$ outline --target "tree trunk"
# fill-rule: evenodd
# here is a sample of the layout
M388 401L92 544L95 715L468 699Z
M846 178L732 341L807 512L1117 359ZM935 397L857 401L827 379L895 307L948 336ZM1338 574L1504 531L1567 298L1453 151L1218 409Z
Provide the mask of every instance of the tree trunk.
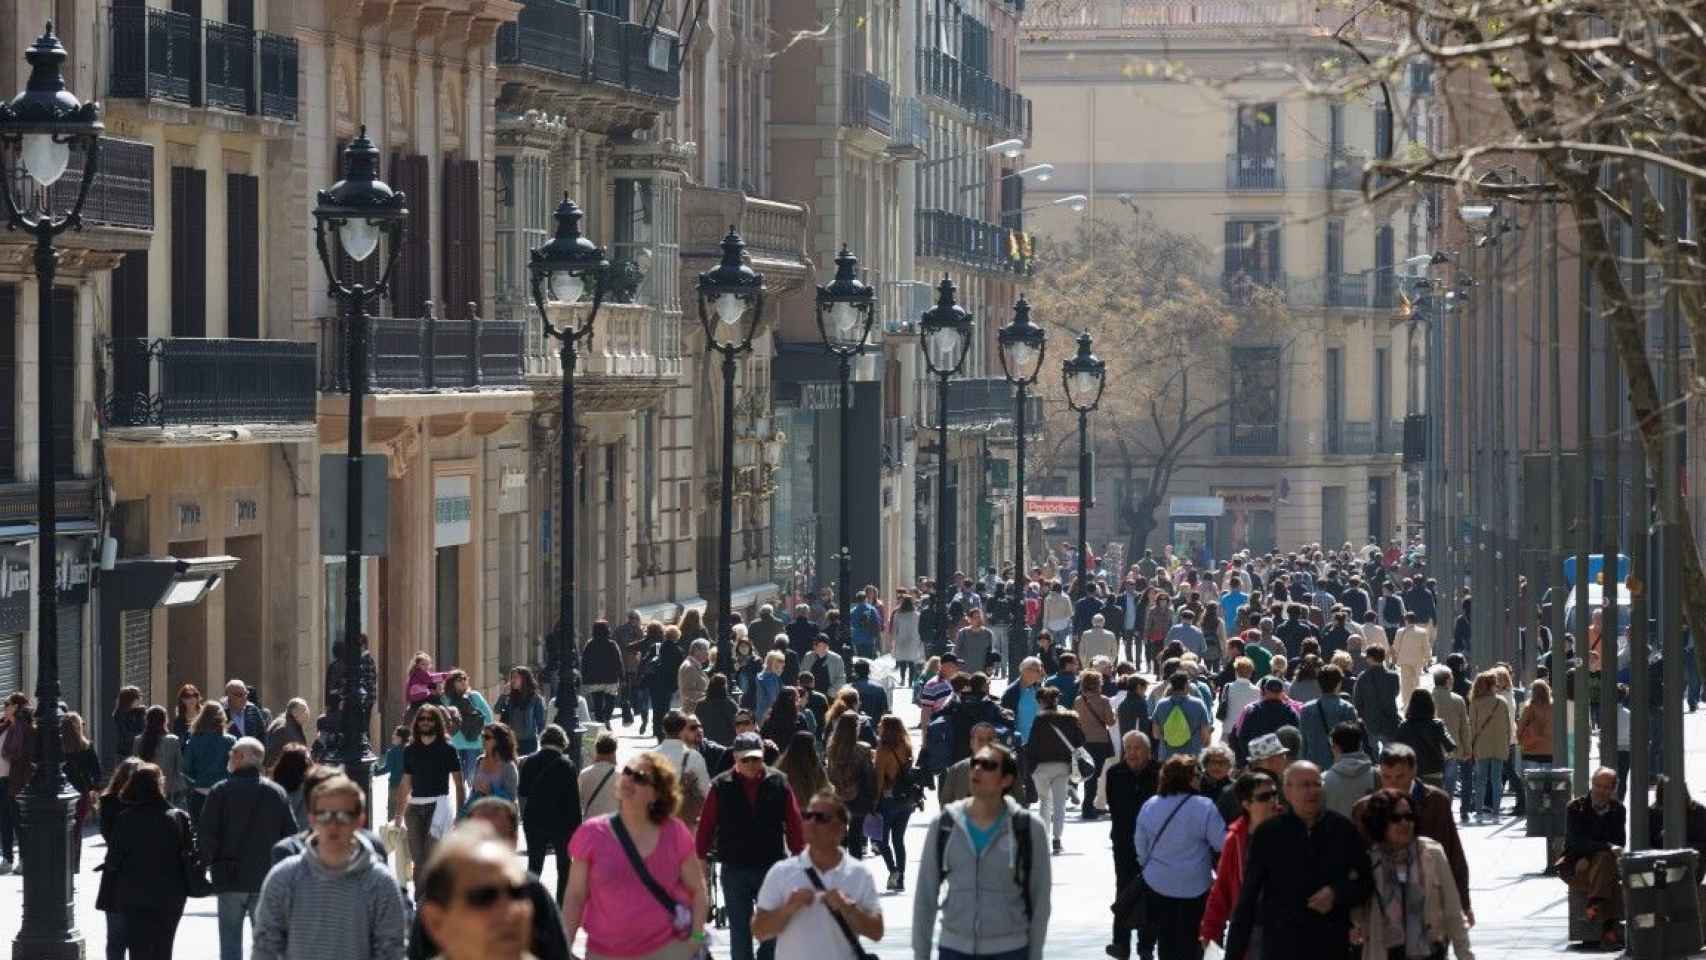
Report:
M1131 528L1127 551L1127 564L1135 563L1142 557L1150 537L1157 528L1155 513L1159 506L1161 497L1152 489L1140 497L1135 507L1127 513L1127 521Z

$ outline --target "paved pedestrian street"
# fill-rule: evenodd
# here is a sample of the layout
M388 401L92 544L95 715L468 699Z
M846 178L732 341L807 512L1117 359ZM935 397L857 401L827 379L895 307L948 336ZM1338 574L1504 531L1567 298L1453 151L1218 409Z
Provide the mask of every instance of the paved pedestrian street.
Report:
M1572 952L1565 941L1567 898L1561 881L1538 875L1545 861L1545 841L1525 838L1522 821L1507 816L1500 824L1461 826L1470 872L1477 923L1470 936L1479 957L1525 960ZM1069 816L1064 838L1065 854L1056 859L1047 957L1100 958L1111 933L1108 906L1114 890L1114 868L1109 850L1108 821L1083 822ZM926 830L935 806L932 794L925 813L913 817L907 836L907 893L883 895L885 936L872 952L885 960L911 958L912 898L919 856L928 840ZM90 958L104 956L105 916L93 906L105 844L91 832L84 839L83 872L77 876L77 918ZM190 900L179 931L175 956L191 960L217 957L217 928L213 898ZM1689 782L1706 783L1706 713L1685 716ZM9 946L22 914L21 878L0 875L0 935ZM620 729L623 757L650 747L654 738L638 736L635 724ZM896 709L910 724L916 724L916 713L903 692ZM886 872L874 850L865 861L880 884ZM552 884L554 861L547 860L545 880ZM727 956L726 943L712 948L718 958ZM382 777L375 786L383 797Z

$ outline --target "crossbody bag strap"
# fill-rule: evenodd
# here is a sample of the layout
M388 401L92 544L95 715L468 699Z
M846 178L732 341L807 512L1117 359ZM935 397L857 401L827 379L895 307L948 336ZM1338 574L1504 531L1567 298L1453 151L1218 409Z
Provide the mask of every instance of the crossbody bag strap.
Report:
M590 808L592 804L600 794L616 772L614 765L605 775L586 800L586 805Z
M632 868L648 891L666 911L671 916L672 922L681 905L665 891L646 866L618 813L611 817L612 829L620 843Z
M1171 822L1178 814L1190 799L1190 795L1186 795L1169 815L1164 822L1162 827L1157 833L1151 849L1151 859L1153 859L1154 853ZM1147 864L1140 864L1140 873L1145 868Z
M840 914L826 906L832 918L853 949L855 958L862 958L867 955L861 944L859 937ZM815 869L808 866L804 871L807 878L818 891L825 891L826 888Z

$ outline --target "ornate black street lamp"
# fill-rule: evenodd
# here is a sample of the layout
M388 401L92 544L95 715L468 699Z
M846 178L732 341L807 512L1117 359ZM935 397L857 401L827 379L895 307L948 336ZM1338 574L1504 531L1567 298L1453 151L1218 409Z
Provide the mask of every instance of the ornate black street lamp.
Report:
M0 150L4 150L4 193L9 227L34 236L38 318L38 545L35 572L38 605L36 701L39 757L22 805L23 860L32 864L24 876L23 919L14 943L14 956L36 958L82 957L83 945L72 911L71 843L81 842L71 827L77 797L63 775L60 730L62 713L58 655L57 521L55 507L54 407L57 390L51 335L53 287L58 254L52 240L63 231L81 228L81 212L96 172L102 130L97 103L82 103L66 89L62 71L67 54L48 21L43 35L24 54L32 70L24 91L0 107ZM67 170L73 149L84 154L79 189L70 210L56 215L48 190Z
M939 285L937 305L922 315L920 326L921 344L929 373L938 378L937 407L938 441L936 563L937 574L933 607L934 626L931 655L940 655L949 649L951 623L947 615L950 592L949 548L946 537L951 506L947 503L948 417L949 380L960 372L972 341L973 317L956 303L956 285L945 276Z
M1015 468L1014 592L1008 599L1013 605L1012 630L1017 632L1017 642L1009 641L1010 650L1029 651L1030 645L1020 585L1025 582L1025 468L1027 417L1027 390L1039 377L1046 348L1046 331L1031 321L1028 301L1021 295L1014 305L1013 321L996 332L1004 375L1016 389L1015 398L1016 457Z
M850 630L850 610L851 600L849 480L851 465L850 423L851 399L850 375L852 360L864 352L871 330L876 300L875 291L858 279L855 272L859 260L843 245L836 258L837 272L831 285L816 287L816 319L826 350L836 357L839 363L840 411L839 549L838 602L841 614L840 622L844 635Z
M578 766L581 756L581 739L578 718L578 645L575 639L574 600L575 491L574 448L574 382L580 341L589 338L603 298L609 265L601 249L580 233L582 212L565 194L555 213L557 227L554 237L530 253L529 271L533 298L546 336L558 340L562 371L560 437L561 472L559 625L555 636L558 670L556 723L569 733L569 756ZM548 308L566 309L583 301L590 291L591 305L578 320L566 315L561 326L552 325Z
M722 355L723 425L720 488L720 516L718 549L717 672L731 676L732 538L733 509L734 389L737 356L750 351L761 319L765 295L765 279L743 261L744 242L732 224L722 243L722 258L718 267L700 274L697 279L699 317L706 336L706 347Z
M1076 561L1078 586L1081 593L1089 591L1086 576L1087 534L1087 513L1090 503L1090 492L1093 482L1091 460L1088 442L1088 415L1098 407L1105 384L1106 364L1093 353L1091 336L1086 330L1077 337L1077 353L1063 361L1063 380L1070 408L1079 415L1079 504L1077 557Z
M379 152L363 128L344 150L345 178L318 193L314 214L316 247L332 296L343 306L348 390L348 420L345 543L345 576L343 657L344 689L339 696L343 722L340 756L346 773L370 794L370 753L367 733L369 712L377 692L361 688L361 579L363 556L363 407L368 385L368 303L378 301L388 290L401 250L401 236L407 212L406 197L378 179ZM382 238L388 241L386 266L377 283L368 286L358 265L374 255ZM328 247L327 230L348 259L341 263ZM338 276L341 267L351 275ZM334 693L328 689L328 706Z

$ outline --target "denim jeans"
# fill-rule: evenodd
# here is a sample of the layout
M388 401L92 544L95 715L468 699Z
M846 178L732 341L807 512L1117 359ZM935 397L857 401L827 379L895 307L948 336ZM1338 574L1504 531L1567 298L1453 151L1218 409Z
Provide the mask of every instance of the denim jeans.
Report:
M19 817L19 810L15 800L11 797L9 789L9 777L0 777L0 858L8 862L13 860L17 838L16 833Z
M1504 760L1500 758L1479 758L1474 761L1474 792L1471 797L1480 804L1480 809L1489 814L1496 816L1499 812L1502 795Z
M719 868L725 908L728 912L730 953L730 960L774 960L775 939L766 940L754 950L751 924L756 898L768 869L761 867L747 867L724 864Z
M221 892L216 895L220 960L243 960L243 926L246 917L252 925L259 898L258 893L233 892Z
M470 782L483 750L479 748L469 749L457 748L457 753L460 761L462 775L465 783Z
M1443 773L1443 784L1442 788L1449 797L1457 794L1460 761L1453 758L1447 757L1444 762Z

